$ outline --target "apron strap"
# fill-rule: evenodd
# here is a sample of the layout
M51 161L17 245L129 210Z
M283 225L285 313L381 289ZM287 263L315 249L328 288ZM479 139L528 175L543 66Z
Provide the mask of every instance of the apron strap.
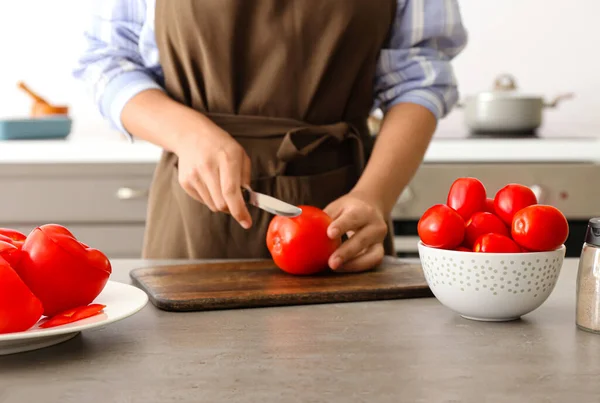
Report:
M359 175L365 167L365 147L359 132L354 125L347 122L340 122L324 125L312 125L305 122L290 119L269 117L214 113L205 113L209 118L234 137L246 137L265 138L283 136L276 155L279 162L276 173L281 174L285 169L288 163L306 156L317 150L321 145L330 140L340 143L347 139L355 141L355 159ZM307 143L307 139L314 139Z
M277 156L281 161L288 162L296 158L308 155L326 141L333 138L338 144L342 142L350 130L348 124L341 122L332 125L320 126L314 126L304 127L288 131L285 135L281 144L277 152ZM317 139L298 149L297 140L302 137L317 137Z
M277 151L277 157L281 162L277 172L283 172L287 163L310 154L316 150L324 143L329 140L335 140L338 144L346 139L350 139L356 142L356 161L359 172L363 170L365 165L364 146L359 135L354 127L345 122L340 122L332 125L312 126L295 129L287 132L284 137ZM303 146L298 146L302 139L308 137L316 137L316 139Z

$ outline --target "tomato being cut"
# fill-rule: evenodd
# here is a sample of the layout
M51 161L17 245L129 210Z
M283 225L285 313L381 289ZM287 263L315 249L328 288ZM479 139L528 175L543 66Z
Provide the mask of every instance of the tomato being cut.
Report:
M109 259L99 250L90 248L78 241L72 233L65 227L54 224L47 224L34 229L29 235L23 245L21 257L19 263L15 269L34 294L40 299L44 307L44 315L51 316L76 307L90 304L104 288L112 271Z
M25 331L31 328L40 318L43 312L43 307L41 302L31 291L4 259L0 258L0 334Z
M463 241L465 232L465 223L461 216L454 210L446 205L439 204L431 207L422 215L418 223L418 234L423 244L432 247L446 249L454 249L460 245Z
M493 233L489 233L479 237L476 241L473 248L474 252L491 253L521 253L521 248L514 241L507 236Z
M12 268L16 267L18 263L20 258L21 252L20 248L16 247L14 244L0 240L0 257L4 259Z
M514 216L511 231L513 239L521 246L525 249L531 251L549 251L554 250L561 246L566 240L569 234L569 225L567 220L560 210L553 206L547 205L531 205L517 212Z
M537 199L534 192L529 187L518 184L508 184L502 188L496 193L494 201L494 206L496 214L509 226L512 225L513 216L520 210L526 207L537 203Z
M8 228L0 228L0 235L1 235L10 239L13 244L19 248L22 247L23 244L26 238L26 235L16 230ZM5 240L1 238L0 238L0 240Z
M488 212L476 212L466 224L465 245L472 248L476 240L482 235L489 233L495 233L507 236L511 235L508 227L504 224L500 218L493 214Z
M486 190L482 182L475 178L470 178L460 178L453 182L449 191L447 199L447 205L455 210L466 222L475 212L484 211L486 204Z
M330 239L327 234L327 230L332 220L325 212L318 208L311 206L300 206L302 213L298 216L293 218L280 216L275 216L271 221L268 228L266 239L268 249L276 265L282 270L288 273L298 275L310 275L326 270L328 266L328 260L341 243L341 239Z
M53 316L49 318L39 325L40 328L47 328L59 326L66 324L71 323L97 315L101 313L106 306L102 304L91 304L91 305L74 308L58 314Z

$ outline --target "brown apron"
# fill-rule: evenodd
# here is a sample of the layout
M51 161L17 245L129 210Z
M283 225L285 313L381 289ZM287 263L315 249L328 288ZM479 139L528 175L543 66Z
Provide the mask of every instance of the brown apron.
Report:
M312 205L322 208L351 190L363 170L373 144L366 123L372 103L376 61L394 20L397 0L237 0L157 0L155 16L156 41L164 74L166 91L173 99L203 113L235 138L247 152L252 162L251 188L297 205ZM245 230L228 214L211 212L207 207L188 196L178 183L177 156L170 152L164 152L157 167L150 193L143 256L149 258L269 258L265 237L271 215L254 207L249 207L253 222L251 230ZM394 254L391 230L384 243L386 254Z

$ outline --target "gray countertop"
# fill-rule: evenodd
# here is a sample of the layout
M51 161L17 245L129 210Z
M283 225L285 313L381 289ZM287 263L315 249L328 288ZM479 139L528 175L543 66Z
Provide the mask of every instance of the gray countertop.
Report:
M600 162L600 137L594 132L584 137L576 137L565 135L544 137L544 142L539 139L489 138L466 138L467 133L463 133L457 138L450 134L435 136L430 144L424 157L424 163L479 162L489 163L494 161L513 162ZM87 136L83 135L63 140L24 140L0 141L0 166L14 165L59 164L101 164L130 164L155 165L161 157L161 149L148 142L137 140L132 144L118 136Z
M92 402L428 402L597 402L600 398L600 336L577 330L574 323L576 259L566 259L555 291L542 307L518 321L507 323L481 323L463 319L439 304L435 298L390 301L188 313L172 313L160 311L150 304L133 317L100 329L86 331L68 342L37 351L0 357L0 402L88 403ZM128 272L149 262L116 260L112 280L130 283Z

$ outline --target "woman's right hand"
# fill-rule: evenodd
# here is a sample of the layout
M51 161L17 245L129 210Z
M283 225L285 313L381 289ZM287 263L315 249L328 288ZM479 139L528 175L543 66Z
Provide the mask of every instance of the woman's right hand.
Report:
M241 188L250 184L251 172L251 166L250 159L241 145L230 135L212 122L209 122L179 138L177 145L173 150L179 157L178 168L179 172L178 179L181 186L190 196L206 205L211 211L229 213L246 229L250 228L252 221L242 195Z
M250 184L251 170L250 160L242 147L225 131L204 115L172 99L164 91L153 89L143 91L132 98L124 107L121 116L124 127L136 136L175 153L179 158L179 183L190 196L203 203L214 212L228 212L245 228L249 228L252 224L251 218L241 193L241 187Z

